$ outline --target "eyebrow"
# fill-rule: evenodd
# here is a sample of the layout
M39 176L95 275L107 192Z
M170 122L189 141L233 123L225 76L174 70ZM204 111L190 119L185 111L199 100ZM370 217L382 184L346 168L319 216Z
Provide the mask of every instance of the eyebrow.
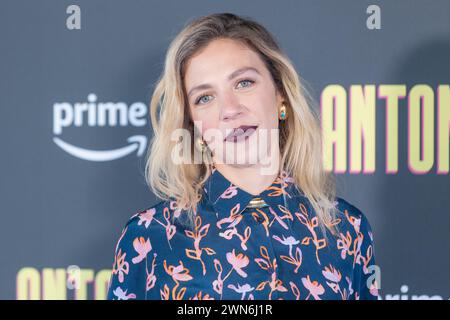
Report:
M247 66L238 69L232 72L227 78L228 82L229 81L233 79L243 73L249 71L253 71L260 75L262 75L261 74L257 68ZM212 88L210 84L201 84L199 85L194 87L190 90L188 94L188 99L195 91L199 90Z

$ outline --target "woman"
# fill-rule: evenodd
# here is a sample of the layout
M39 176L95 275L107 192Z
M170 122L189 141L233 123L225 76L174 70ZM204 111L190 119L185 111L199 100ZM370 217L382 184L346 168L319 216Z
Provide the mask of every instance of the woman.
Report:
M264 27L250 19L224 13L202 17L188 24L173 41L167 53L164 71L151 100L151 118L155 135L152 141L146 166L146 178L152 190L162 201L133 215L126 224L116 247L114 264L107 299L377 299L377 285L370 270L375 263L370 224L361 211L335 194L333 177L323 169L320 128L292 62L283 54L274 39ZM177 140L172 134L181 128L190 134ZM173 156L183 143L183 161ZM200 161L185 161L200 152ZM193 133L199 135L197 139L190 139Z

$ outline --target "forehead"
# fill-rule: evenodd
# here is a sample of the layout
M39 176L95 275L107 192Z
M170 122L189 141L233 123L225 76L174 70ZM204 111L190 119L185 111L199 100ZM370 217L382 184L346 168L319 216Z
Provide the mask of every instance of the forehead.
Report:
M261 74L265 74L265 66L258 54L243 44L235 40L227 39L219 39L211 42L203 49L188 60L186 64L185 81L187 86L198 84L200 82L212 82L221 78L225 79L233 71L243 66L247 66L254 67L259 70Z

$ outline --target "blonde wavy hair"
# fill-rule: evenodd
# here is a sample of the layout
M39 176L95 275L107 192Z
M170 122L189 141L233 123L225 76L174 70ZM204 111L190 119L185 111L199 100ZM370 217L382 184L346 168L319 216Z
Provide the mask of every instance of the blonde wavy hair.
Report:
M293 177L297 186L301 186L302 192L316 212L321 230L326 238L326 229L330 230L332 234L336 235L335 177L324 170L322 159L322 137L318 116L312 107L314 103L311 96L303 85L290 59L283 53L273 37L264 27L250 18L238 16L231 13L217 13L198 18L186 24L182 31L174 38L169 47L165 59L164 69L157 83L150 102L150 115L154 133L147 152L145 168L145 179L155 195L164 200L175 200L178 208L185 209L189 226L193 226L197 206L203 195L203 185L211 173L211 166L205 162L200 163L176 164L171 159L172 150L178 142L171 139L171 133L180 128L188 129L193 135L195 129L190 115L184 83L185 66L190 57L206 46L212 41L221 38L232 39L245 45L258 54L270 72L277 88L285 97L288 117L280 126L280 140L281 166ZM190 152L194 152L194 139Z

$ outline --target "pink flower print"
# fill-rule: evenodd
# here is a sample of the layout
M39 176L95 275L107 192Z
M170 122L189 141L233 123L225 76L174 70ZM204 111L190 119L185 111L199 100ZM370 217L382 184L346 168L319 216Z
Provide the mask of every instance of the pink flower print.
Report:
M228 240L232 239L234 237L232 236L238 235L237 229L235 228L231 228L233 229L228 229L223 232L220 232L219 235L220 236Z
M306 299L307 300L311 295L313 296L315 300L322 300L319 296L323 294L325 290L323 286L316 281L311 281L309 274L307 277L302 278L302 282L305 288L308 289L309 293Z
M235 249L232 250L234 251L226 253L227 260L232 266L235 271L242 277L247 277L247 273L241 269L245 268L249 263L249 258L240 252L237 256L235 253Z
M177 218L180 216L181 212L181 208L178 208L178 203L175 201L170 201L170 209L174 211L174 217Z
M289 291L282 285L282 281L279 279L277 279L277 275L275 271L274 271L271 276L271 280L272 280L269 285L270 285L271 289L271 292L276 291L285 292Z
M359 232L355 240L355 242L354 246L356 246L355 253L354 251L355 257L354 262L360 263L359 260L360 260L360 256L362 255L361 251L361 247L364 239L364 234L360 232Z
M164 207L163 211L163 215L165 222L166 223L161 222L158 218L153 218L153 220L160 225L165 229L167 241L170 248L171 250L172 248L170 242L170 241L177 231L176 226L171 223L171 215L169 207Z
M168 240L173 239L171 238L175 235L176 231L176 227L175 225L167 224L166 227L166 235Z
M160 289L161 300L169 300L170 298L170 290L167 284L164 284L164 285L163 289Z
M114 290L113 291L114 295L119 299L116 300L124 300L135 299L136 297L137 296L133 293L127 294L127 290L124 291L121 287L118 287Z
M193 278L189 273L189 269L185 268L182 262L183 261L179 261L180 264L177 266L173 266L171 265L167 267L166 262L166 260L164 260L164 267L168 275L172 276L172 277L174 281L188 281L193 279Z
M322 271L322 273L327 280L330 280L326 282L329 287L336 293L340 293L343 300L347 300L347 293L345 287L343 293L339 285L339 281L340 282L342 277L340 272L336 269L330 264L329 267L325 267L325 270Z
M307 227L311 234L311 236L307 236L303 238L301 243L304 245L309 245L311 241L316 248L316 258L319 265L321 264L319 257L319 250L324 248L327 244L325 238L319 239L317 234L314 229L318 227L318 218L316 217L309 219L309 215L306 206L302 203L299 205L301 213L297 212L295 214L301 223Z
M344 213L347 219L353 227L356 233L359 233L360 230L361 218L357 218L353 216L350 215L347 209L346 210L345 208Z
M255 262L264 270L271 272L271 281L264 281L259 284L256 289L258 291L264 290L267 283L271 289L268 297L271 301L272 292L277 291L285 292L288 290L282 285L282 281L276 277L277 275L276 271L277 269L277 261L274 257L272 263L269 257L267 249L265 246L260 246L260 253L263 258L254 258Z
M340 282L341 278L341 273L330 264L330 267L325 266L325 270L322 271L322 273L327 280L337 283Z
M213 281L213 287L214 291L215 291L222 296L223 287L223 283L222 274L223 270L220 262L218 259L214 259L214 265L215 269L218 274L218 278L217 279Z
M214 298L209 296L209 294L203 294L202 291L199 291L193 298L189 298L189 300L214 300Z
M238 193L237 186L231 183L229 187L214 201L214 204L217 203L218 200L222 198L223 199L230 199L233 197Z
M352 285L352 283L351 279L347 276L345 278L348 284L349 294L350 297L354 292Z
M221 194L222 195L218 198L229 199L233 197L238 193L237 188L238 187L232 184Z
M302 252L300 248L301 247L297 247L295 253L295 257L293 256L291 252L290 251L290 256L281 255L280 258L285 261L297 267L294 269L294 273L298 273L298 269L299 269L302 263Z
M238 293L242 293L241 300L244 300L245 296L245 294L254 290L254 287L252 287L248 284L245 284L242 286L238 284L237 288L235 285L231 284L229 284L228 287L229 288L233 290Z
M168 240L169 247L172 249L170 243L170 241L175 234L176 232L176 226L171 223L170 219L170 211L168 207L165 207L163 211L164 218L166 222L166 224L161 224L165 227L167 240Z
M262 282L257 286L256 290L259 291L264 290L264 289L267 283L268 284L271 290L268 296L268 300L272 300L272 295L274 291L286 292L289 290L282 285L282 281L276 277L276 264L273 272L272 272L270 281L266 281Z
M186 287L181 288L177 293L177 290L180 284L179 282L184 282L194 279L189 273L189 269L185 268L182 262L183 261L179 261L180 264L178 266L174 266L170 265L168 267L165 259L163 263L165 271L169 275L170 275L176 284L172 289L172 299L177 300L181 300L186 292ZM164 291L161 291L161 295L164 299L169 297L169 289L166 283L164 287Z
M151 208L140 214L139 215L139 220L138 225L142 225L144 223L146 230L148 227L151 223L156 212L156 210L155 208Z
M284 229L288 230L289 228L285 222L282 220L285 219L286 217L290 218L289 217L285 215L286 216L280 217L270 206L269 209L270 212L278 222Z
M128 274L129 270L129 263L125 260L126 256L126 255L125 251L122 255L122 251L123 250L119 249L115 258L112 271L113 274L118 274L118 279L121 284L124 280L124 274Z
M133 263L136 264L140 262L144 259L145 259L147 255L152 249L152 247L149 239L145 240L145 238L143 237L136 237L133 242L133 246L135 250L138 254L138 256L134 257L132 260Z
M292 292L296 298L296 300L299 300L300 298L300 292L297 286L294 282L291 281L289 282L291 289Z
M246 244L247 242L250 238L251 232L251 227L247 226L244 231L244 235L239 234L239 233L236 228L234 228L228 229L223 232L220 232L219 235L220 236L228 240L232 239L234 237L232 236L236 236L240 239L241 243L241 247L243 250L247 250L247 248L248 248Z
M195 231L185 230L187 237L194 239L194 249L185 248L186 256L189 258L200 261L203 271L203 275L207 274L206 273L206 266L202 260L202 256L203 250L208 255L212 255L216 253L212 248L207 247L201 248L200 243L201 239L205 237L208 233L210 224L205 224L207 225L202 226L202 221L200 216L195 217Z
M360 251L364 235L362 233L358 233L357 237L353 240L348 230L345 236L340 232L340 239L337 240L337 247L341 252L341 259L345 259L348 253L349 256L353 256L353 268L357 262L359 265L362 258Z
M241 204L237 203L230 212L230 216L222 219L217 222L218 229L222 229L222 224L226 223L230 223L227 228L224 232L220 232L218 235L228 240L232 239L236 235L241 241L241 246L243 250L247 250L247 246L246 243L249 239L251 234L251 229L248 225L244 230L244 234L242 235L237 231L236 226L242 219L244 217L239 213L240 205Z
M217 279L213 281L213 290L219 294L222 295L223 289L223 281L221 279Z
M352 239L350 234L347 230L345 237L341 232L340 235L340 239L337 240L337 247L340 251L341 249L341 258L344 259L346 258L347 254L347 253L352 254L353 252L351 249Z
M356 232L358 233L360 232L361 218L357 218L359 219L355 219L353 226L354 226Z
M274 234L273 238L278 241L284 245L289 246L289 255L292 256L292 247L300 243L300 241L291 236L287 237L287 238L283 235L282 234L283 239L280 239L279 236L275 235Z
M285 214L279 218L282 220L289 220L293 221L293 216L290 210L288 210L285 206L281 205L278 205L278 209L283 213Z
M234 228L242 219L243 218L241 214L239 214L240 208L240 203L238 203L231 209L229 217L224 218L218 221L216 225L220 229L222 229L222 224L228 223L230 224L226 227L229 228Z
M258 264L261 269L272 272L276 269L276 259L274 258L272 263L271 261L268 254L267 248L264 246L260 246L260 253L263 258L255 258L254 261Z
M156 258L157 254L155 252L154 254L154 258L152 262L152 268L150 273L149 274L147 270L146 292L147 291L151 289L155 286L157 278L155 274Z
M373 254L373 250L372 245L369 245L367 248L366 254L364 255L363 256L362 252L358 251L357 263L360 264L362 260L363 266L363 273L365 274L369 273L369 269L368 268Z
M298 246L294 257L292 253L292 247L300 243L299 240L298 240L291 236L290 236L286 238L283 234L283 239L281 239L276 235L274 235L273 238L285 245L289 246L289 256L281 255L280 258L285 261L296 266L294 270L295 273L297 273L300 266L301 266L302 262L302 254L301 250Z
M291 197L286 191L281 183L282 183L279 179L278 177L274 184L281 184L280 187L273 185L270 186L265 189L266 191L273 190L272 192L267 195L270 197L277 197L283 195L283 194L289 196L287 197Z
M277 177L271 185L265 189L266 191L273 190L272 192L267 195L271 197L275 196L286 195L291 199L291 195L285 190L288 185L288 183L293 182L294 182L293 178L288 175L286 171L282 170L281 170L278 175ZM274 185L280 185L279 187Z
M379 290L378 286L379 288L377 281L376 283L376 279L370 286L369 291L371 295L378 297L379 293L378 290Z

